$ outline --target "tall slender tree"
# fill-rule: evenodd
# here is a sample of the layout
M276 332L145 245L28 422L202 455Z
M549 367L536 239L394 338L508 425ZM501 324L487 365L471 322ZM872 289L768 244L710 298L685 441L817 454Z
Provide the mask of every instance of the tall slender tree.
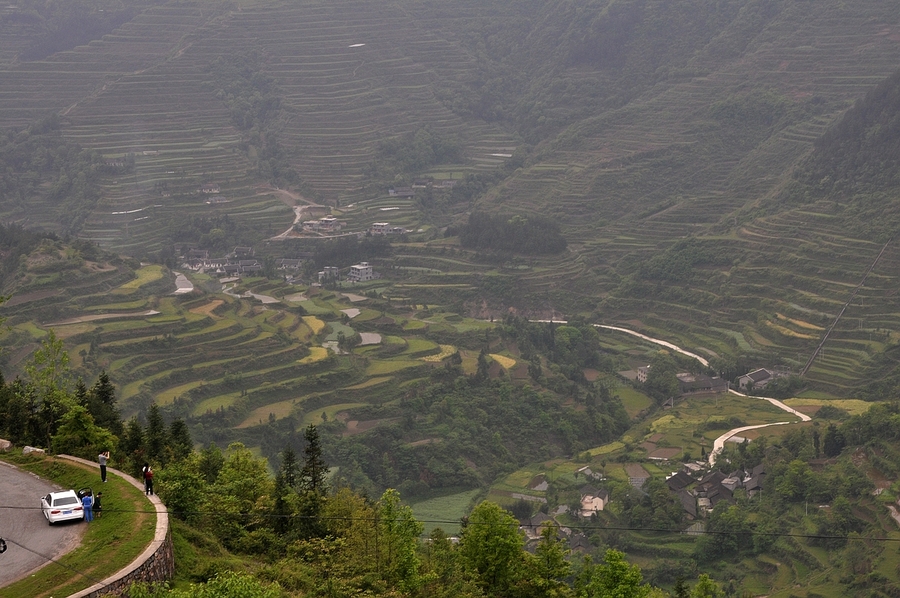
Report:
M298 482L302 491L309 492L320 495L327 493L327 482L328 466L322 455L322 449L317 427L311 423L304 431L304 437L306 444L304 451L304 464L301 470Z
M158 462L164 464L167 456L166 453L167 438L166 427L160 410L157 404L151 404L148 410L147 417L147 424L145 444L147 458Z

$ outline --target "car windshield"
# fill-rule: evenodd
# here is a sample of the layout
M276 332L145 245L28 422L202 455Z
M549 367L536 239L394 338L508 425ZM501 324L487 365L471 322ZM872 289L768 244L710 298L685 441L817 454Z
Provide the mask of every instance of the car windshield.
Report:
M78 502L77 497L62 497L55 499L53 506L61 506L73 504L77 504Z

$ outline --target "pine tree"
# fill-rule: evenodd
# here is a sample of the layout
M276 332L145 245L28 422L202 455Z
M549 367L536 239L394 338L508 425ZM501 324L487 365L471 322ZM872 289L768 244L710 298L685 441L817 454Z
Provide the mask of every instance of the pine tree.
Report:
M284 484L289 488L296 490L297 484L300 477L296 455L292 448L289 446L282 451L282 461L280 469L280 475L282 476Z
M328 472L328 467L322 456L322 451L318 431L315 425L311 424L304 431L304 438L307 444L304 450L304 456L305 462L300 472L300 478L298 482L302 491L309 492L323 496L327 491L326 479Z
M200 459L198 468L200 473L208 484L214 484L225 462L225 458L221 450L216 444L211 442L208 446L200 452Z
M124 430L120 413L116 405L115 388L106 372L102 371L88 393L87 398L87 406L97 425L107 429L117 436L121 436Z
M152 404L148 410L147 419L146 441L145 444L147 458L162 464L166 462L166 453L167 437L165 424L158 405Z
M79 377L75 383L74 398L77 404L89 409L89 397L87 388L82 378ZM96 424L96 417L95 422Z
M168 434L169 441L168 446L171 457L171 459L177 461L185 458L191 454L193 450L193 442L190 435L189 429L183 419L177 418L170 423Z
M129 467L133 473L137 473L146 457L146 450L144 444L144 432L140 424L136 418L132 417L126 425L124 434L120 442L119 447L123 454L123 458L129 462Z

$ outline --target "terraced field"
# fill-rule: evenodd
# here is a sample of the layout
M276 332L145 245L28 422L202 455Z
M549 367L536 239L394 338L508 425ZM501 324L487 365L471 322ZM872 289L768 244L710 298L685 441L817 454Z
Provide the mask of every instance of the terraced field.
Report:
M461 306L483 319L514 309L541 316L580 313L605 322L625 322L713 357L747 353L762 364L802 368L887 240L850 226L839 205L772 206L798 162L847 107L900 64L900 16L891 3L868 0L852 5L829 0L812 12L804 2L783 2L761 17L745 6L687 55L625 85L614 67L528 54L555 33L532 20L541 14L552 25L549 7L472 2L283 1L173 2L145 6L135 17L100 39L38 60L19 60L30 30L6 18L0 28L0 121L20 127L51 112L60 116L63 135L115 163L133 159L133 167L102 178L102 195L81 235L131 256L163 255L177 242L196 243L182 225L227 216L263 239L284 232L295 219L289 203L307 201L294 191L273 190L257 167L268 135L276 135L287 162L300 174L303 193L333 208L350 233L363 231L378 221L412 231L379 267L391 275L377 288L393 301ZM492 258L461 248L439 228L474 206L461 203L430 214L422 199L387 196L387 182L369 176L381 142L426 128L461 147L460 164L432 164L416 175L464 181L467 174L492 174L515 154L518 168L478 197L475 208L553 217L561 224L570 248L557 256ZM203 337L218 357L202 367L210 383L183 390L182 395L210 394L227 374L250 366L232 348L260 347L265 356L287 337L297 343L337 342L337 325L318 340L319 331L295 318L278 326L223 305L214 314L157 306L149 293L111 303L100 288L88 298L69 288L56 299L44 297L52 323L94 312L159 310L147 320L169 326L176 343ZM891 367L878 357L894 344L897 247L890 245L806 374L811 383L841 395ZM276 101L266 128L239 127L234 103L215 69L222 62L251 65L242 76L266 78ZM639 278L640 267L686 238L701 239L731 263L699 268L683 280L651 284ZM141 390L140 375L127 369L129 396L144 402L170 396L187 380L154 381L151 389ZM271 309L286 311L297 304L309 315L337 323L336 303L311 298ZM103 323L134 336L110 335L109 348L155 341L136 333L134 318ZM291 357L305 369L325 367L317 352ZM256 365L248 370L255 378L287 376ZM411 318L402 325L410 335L431 325ZM404 371L397 363L369 366L370 373ZM572 40L561 36L553 50L564 54ZM532 34L510 42L509 26ZM220 329L200 325L218 318L231 322ZM84 321L64 332L79 341ZM220 194L199 193L204 184L218 185ZM60 280L48 274L39 282L49 289ZM629 46L627 61L647 58ZM274 242L264 252L282 251Z
M487 325L435 310L424 316L415 311L390 309L382 300L351 301L342 294L259 279L243 279L238 290L282 298L301 294L318 307L318 316L305 315L287 301L264 304L252 298L239 298L223 292L174 295L174 273L158 266L146 266L130 276L125 269L103 268L103 276L89 280L97 287L105 284L112 291L90 300L76 292L47 296L38 291L20 294L0 311L12 327L2 339L8 366L19 367L15 360L25 358L51 326L72 355L72 366L86 377L104 368L118 388L120 403L126 416L140 412L153 402L188 420L194 430L202 430L206 424L232 429L234 437L255 438L255 427L291 417L298 421L341 418L354 419L348 413L395 399L405 384L425 378L458 350L454 345L441 345L425 337L435 334L460 335ZM362 332L368 340L350 351L341 346L341 338L352 339ZM124 309L119 290L135 295L135 307ZM346 311L359 310L360 322L345 323Z

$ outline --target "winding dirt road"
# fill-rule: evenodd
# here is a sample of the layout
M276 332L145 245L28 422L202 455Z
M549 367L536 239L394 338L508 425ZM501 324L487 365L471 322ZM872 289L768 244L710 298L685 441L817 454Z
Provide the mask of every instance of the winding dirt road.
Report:
M734 428L717 437L714 441L713 449L709 454L709 465L714 465L716 458L723 451L725 442L730 438L742 432L773 426L797 423L792 421L785 421ZM593 324L594 327L622 332L665 347L684 355L695 359L703 365L709 367L708 361L696 354L683 349L671 343L642 334L625 328L598 324ZM811 421L810 416L802 413L773 398L748 395L729 389L729 393L743 397L764 400L781 409L796 416L802 421ZM566 320L532 320L537 322L567 324Z

